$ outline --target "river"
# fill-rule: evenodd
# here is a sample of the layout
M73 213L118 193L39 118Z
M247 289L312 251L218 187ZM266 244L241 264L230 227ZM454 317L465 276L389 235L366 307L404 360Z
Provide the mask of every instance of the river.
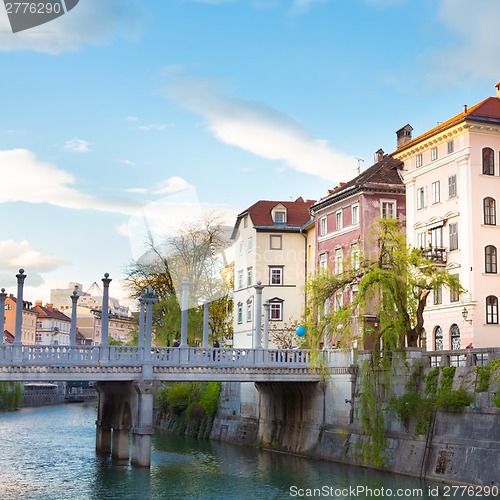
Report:
M95 404L67 404L65 405L25 408L14 412L0 413L0 500L37 499L51 500L108 499L134 500L139 499L223 499L360 498L468 498L468 496L445 494L444 485L427 484L411 478L262 450L185 438L157 431L153 438L152 463L149 469L131 467L128 461L119 462L95 455Z

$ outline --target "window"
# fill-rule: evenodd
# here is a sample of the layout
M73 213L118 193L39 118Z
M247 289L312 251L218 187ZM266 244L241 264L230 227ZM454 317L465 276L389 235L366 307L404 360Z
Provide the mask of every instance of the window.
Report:
M449 177L448 178L449 194L449 198L452 198L457 196L457 188L456 175L453 175Z
M486 324L498 324L498 298L495 296L487 296L486 299Z
M440 326L436 326L434 332L434 339L435 349L436 351L443 350L443 335L442 330Z
M282 235L270 235L270 249L273 250L282 250Z
M434 248L443 248L443 235L442 226L438 227L431 230L431 247Z
M246 320L247 322L251 322L252 320L252 300L250 299L248 300L247 301L247 309Z
M352 208L352 225L358 225L359 223L359 205L353 205Z
M459 325L453 324L452 325L450 329L451 347L452 350L459 350L460 348L460 330L458 326Z
M422 209L426 207L426 192L425 187L424 187L417 189L417 208L418 210Z
M312 250L312 246L313 245L309 244L307 246L307 261L309 262L311 260Z
M417 248L424 249L426 248L426 232L422 232L417 234Z
M247 228L248 224L248 216L245 216L243 220L244 222L244 228Z
M237 320L238 324L242 324L242 317L243 313L242 308L243 310L243 305L240 301L237 305Z
M356 243L352 245L351 246L351 264L353 269L355 270L359 269L360 265L360 250L359 245L360 244Z
M238 289L244 288L243 287L243 271L241 270L239 271L238 272Z
M432 183L432 204L436 204L440 202L440 181L435 181L437 182Z
M336 223L336 230L338 231L342 229L343 228L343 224L342 211L337 211L335 215Z
M458 223L450 223L449 226L449 247L450 251L459 249L458 248Z
M495 199L490 197L486 197L483 201L484 223L486 225L496 225L496 206Z
M335 250L335 268L334 270L335 274L341 274L343 271L343 252L342 248L338 248L336 249Z
M239 255L243 255L244 251L244 243L242 242L240 242L239 249Z
M416 156L416 166L417 168L422 166L423 164L423 159L422 154L420 154Z
M342 292L337 292L334 297L334 310L335 312L339 311L342 308L343 304L343 296Z
M327 217L325 216L320 219L320 236L323 236L327 234Z
M448 154L450 154L454 152L454 142L455 141L451 140L447 142L447 150Z
M437 147L435 147L431 149L431 161L433 161L437 160L438 156L438 152Z
M437 284L434 288L433 292L434 298L434 305L437 305L442 304L442 286L441 284Z
M252 286L252 279L253 271L252 267L248 267L250 268L247 268L247 285L248 287Z
M459 294L458 290L450 289L450 302L458 302L459 300ZM458 280L458 274L455 274L451 276L453 276L457 278Z
M253 239L254 238L250 237L249 236L247 245L248 247L248 252L251 252L253 248Z
M482 153L482 173L485 175L495 175L494 156L494 151L490 148L483 148Z
M485 247L485 273L497 274L497 250L495 246L489 245Z
M270 267L269 270L269 284L272 285L282 285L283 283L283 266L280 266L276 267Z
M381 217L384 218L395 218L396 216L396 202L394 201L389 201L381 200Z
M277 224L285 224L286 222L286 212L284 211L275 211L274 214L274 222Z
M319 266L320 270L325 271L327 270L327 255L326 253L322 253L319 257Z
M269 300L270 304L270 320L275 321L281 321L283 317L283 300L276 298Z

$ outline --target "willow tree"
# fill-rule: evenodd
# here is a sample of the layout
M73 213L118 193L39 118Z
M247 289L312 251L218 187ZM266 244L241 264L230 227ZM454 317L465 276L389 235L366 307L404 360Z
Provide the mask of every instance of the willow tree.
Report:
M373 331L375 346L382 339L385 348L391 350L405 346L413 347L417 346L424 330L424 314L429 294L443 285L458 294L463 291L456 276L451 274L441 265L423 256L422 251L407 245L404 231L398 220L381 218L372 225L365 247L369 250L353 263L344 263L344 271L336 274L321 270L308 284L308 305L306 313L306 321L310 334L317 346L324 340L342 345L349 345L354 338L359 338L360 326L368 313L376 316L379 327ZM357 289L357 293L348 293Z
M210 214L199 220L182 226L174 234L166 236L156 242L150 234L146 242L146 250L139 260L131 262L126 270L125 282L132 298L139 298L149 285L156 293L159 302L153 306L153 319L156 337L158 342L170 344L180 335L181 323L181 307L182 282L185 278L189 284L190 313L188 317L188 339L191 344L195 337L201 337L203 326L203 302L209 301L209 322L214 338L224 339L231 336L232 328L229 318L232 313L232 302L229 295L232 285L227 264L222 257L228 244L226 229L216 215Z

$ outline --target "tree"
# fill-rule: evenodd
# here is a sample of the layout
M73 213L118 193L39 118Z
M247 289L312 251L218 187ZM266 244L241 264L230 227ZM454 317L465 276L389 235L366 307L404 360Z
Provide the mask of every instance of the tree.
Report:
M421 250L408 246L400 223L395 219L382 218L375 222L372 228L373 237L368 238L370 254L355 266L346 265L344 272L337 274L322 271L308 283L308 293L307 324L317 346L325 337L330 344L334 341L342 344L359 336L359 328L368 313L375 313L380 326L374 333L374 345L378 345L381 338L386 349L400 348L405 344L410 347L417 346L424 329L424 312L430 292L444 285L457 293L464 292L457 278L434 261L424 257ZM347 304L337 301L337 297L344 295L346 291L357 289L357 293ZM333 311L328 310L333 301Z
M146 242L146 252L141 258L130 263L126 271L125 283L132 298L138 298L150 285L155 292L159 302L153 306L153 321L157 343L170 345L174 339L180 337L181 323L181 284L185 278L189 283L189 302L190 312L188 318L188 343L193 344L196 337L200 337L203 329L203 301L209 301L209 321L214 338L227 338L232 332L229 320L232 314L232 302L229 295L232 285L232 277L226 262L224 252L228 244L225 227L218 216L211 214L191 224L184 224L176 234L163 238L159 244L149 235Z
M283 349L290 349L294 346L297 341L297 337L295 333L296 329L299 324L299 322L290 318L280 329L278 326L272 322L270 322L269 331L269 336L271 340L278 348Z

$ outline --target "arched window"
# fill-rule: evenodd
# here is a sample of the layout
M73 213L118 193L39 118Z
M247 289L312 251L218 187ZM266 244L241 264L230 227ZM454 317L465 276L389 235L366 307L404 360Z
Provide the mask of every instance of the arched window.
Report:
M436 351L443 350L443 335L442 330L440 326L436 326L434 332L434 339L435 349Z
M485 246L485 273L489 273L496 274L497 272L497 251L496 247L492 245Z
M498 324L498 298L495 296L487 296L486 299L486 324Z
M486 197L483 201L483 205L484 223L486 225L496 225L496 206L495 199L490 197Z
M451 328L450 329L451 345L451 349L454 350L459 350L460 348L460 330L457 324L452 324Z
M420 337L420 346L421 348L426 349L427 343L427 337L426 330L424 329L422 329Z
M486 175L495 175L494 158L494 151L490 148L483 148L482 153L482 173Z

